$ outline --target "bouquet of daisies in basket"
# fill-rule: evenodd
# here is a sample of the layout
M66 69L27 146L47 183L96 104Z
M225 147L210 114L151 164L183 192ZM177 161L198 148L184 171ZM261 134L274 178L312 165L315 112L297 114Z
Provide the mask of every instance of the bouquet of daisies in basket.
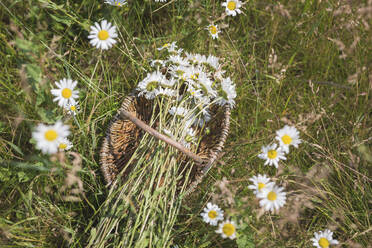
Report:
M190 148L197 145L202 135L202 131L208 133L208 123L211 119L210 107L216 105L234 107L236 94L235 85L229 77L224 77L225 71L222 70L222 66L219 62L219 58L212 55L207 56L199 54L189 53L185 52L181 49L177 49L177 45L175 42L169 43L158 49L167 51L165 60L155 60L151 61L151 65L155 70L147 75L137 86L138 96L143 96L147 99L165 98L170 108L167 113L175 118L170 122L168 126L162 128L161 132L172 138L178 137L178 141L187 148ZM182 125L182 130L175 130L174 120Z
M112 184L110 191L102 209L102 216L97 226L91 230L88 247L106 247L109 243L114 247L169 247L172 243L173 227L176 221L182 202L180 195L186 194L193 168L192 160L182 158L183 154L145 132L128 163L131 169L125 176L123 181L119 176ZM141 99L145 98L151 103L153 111L149 126L156 126L159 133L181 145L183 149L191 153L197 151L203 137L209 134L209 123L213 122L213 114L221 105L229 108L233 107L236 95L235 86L229 77L224 78L224 72L218 58L212 55L206 56L198 54L183 53L182 49L177 49L175 42L158 49L164 51L163 60L153 60L150 64L154 70L138 83L136 90L137 97ZM116 235L119 230L122 235Z

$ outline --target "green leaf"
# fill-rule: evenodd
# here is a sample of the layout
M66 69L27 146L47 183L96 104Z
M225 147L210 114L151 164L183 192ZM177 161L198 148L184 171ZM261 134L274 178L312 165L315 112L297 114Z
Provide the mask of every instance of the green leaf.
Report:
M39 82L41 81L41 77L42 73L41 69L38 65L32 64L27 64L26 67L27 74L29 77L29 78L33 79L34 82Z
M20 148L14 144L6 140L4 140L5 142L6 143L10 146L19 154L23 156L24 155L21 149L22 148Z
M72 23L72 21L68 19L63 18L55 16L56 15L51 15L51 17L55 20L60 23L62 23L68 26L70 26Z
M17 46L21 49L27 51L33 50L33 46L34 46L32 42L27 40L17 38L16 41L15 40Z

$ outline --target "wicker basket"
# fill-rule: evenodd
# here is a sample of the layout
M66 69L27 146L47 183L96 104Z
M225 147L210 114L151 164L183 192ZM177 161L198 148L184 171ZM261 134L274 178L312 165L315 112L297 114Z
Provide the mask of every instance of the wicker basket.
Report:
M103 142L100 155L101 169L108 186L112 183L120 172L125 169L122 173L125 181L125 175L130 172L131 167L126 164L132 156L138 145L144 132L143 127L139 126L136 120L140 122L149 123L152 113L152 101L148 100L143 97L136 97L133 93L125 98L120 108L110 124ZM230 122L230 109L227 105L224 107L211 107L212 118L209 123L210 133L201 140L196 154L191 153L187 148L180 149L165 140L164 141L180 150L182 152L188 154L178 157L184 161L180 161L181 167L187 159L194 159L195 161L191 174L190 182L185 193L187 194L191 193L201 181L218 157L222 150L228 134ZM146 128L148 132L158 138L163 139L158 135L165 136L156 132L156 126Z

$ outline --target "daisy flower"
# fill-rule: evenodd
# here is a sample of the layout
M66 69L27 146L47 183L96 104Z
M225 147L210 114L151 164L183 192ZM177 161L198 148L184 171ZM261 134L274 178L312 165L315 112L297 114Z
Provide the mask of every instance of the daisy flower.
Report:
M68 114L75 116L78 112L80 110L80 106L79 106L78 102L74 102L72 103L68 103L65 107L66 111L67 109Z
M176 116L180 118L183 118L188 114L189 110L182 107L173 107L168 111L172 116Z
M266 210L264 211L269 211L274 212L274 210L277 210L285 204L286 200L286 192L283 192L284 188L274 185L271 187L265 187L262 191L257 194L257 197L261 199L259 203L261 207L262 207Z
M59 150L68 150L72 148L73 146L73 145L67 138L63 138L59 140L59 144L58 146Z
M191 128L186 128L186 132L185 141L189 143L195 143L196 141L196 131Z
M56 97L52 100L54 101L58 101L58 105L64 108L67 104L71 103L75 104L75 99L78 98L78 90L74 90L77 84L77 81L73 81L69 79L64 78L58 82L56 81L55 83L57 87L57 89L52 89L50 93Z
M184 58L178 54L174 55L170 55L169 58L169 62L172 62L173 64L185 66L189 66L189 62Z
M187 88L187 92L198 101L200 101L200 99L204 96L200 89L196 89L191 85L190 84Z
M165 62L162 60L157 59L155 60L151 60L150 65L152 67L160 67L158 66L163 67L165 66Z
M121 7L126 4L127 4L126 0L105 0L105 4L106 3L110 5Z
M154 71L156 72L148 73L147 75L145 79L144 79L138 84L137 89L139 92L138 96L146 95L145 96L146 99L153 99L157 94L161 84L166 80L165 76L160 72L158 71Z
M220 66L219 62L219 58L215 56L211 55L209 55L206 61L206 63L213 67L213 68L217 70Z
M221 32L218 28L218 25L216 25L210 24L209 26L205 28L205 29L209 31L209 34L213 37L211 38L216 39L218 38L218 34Z
M213 204L209 202L205 208L202 210L204 211L201 215L204 221L205 222L211 225L216 226L218 222L218 221L223 220L223 215L224 211L219 208L218 205Z
M301 141L299 137L299 133L297 129L295 127L286 125L283 128L277 131L276 132L277 135L276 138L280 143L280 145L285 153L289 153L289 146L292 145L297 148Z
M236 237L236 225L234 221L232 221L226 220L219 224L219 227L217 231L216 229L216 233L220 233L222 237L223 238L227 238L227 237L231 239L235 239Z
M207 59L205 55L190 53L185 52L187 60L193 64L200 64L205 63Z
M336 240L332 238L333 234L333 232L328 229L326 229L326 230L322 232L323 231L315 232L314 234L315 238L312 238L311 241L313 241L313 246L317 247L318 248L327 248L331 245L337 245L339 242Z
M235 99L237 95L237 93L236 95L235 84L231 81L230 77L226 78L221 81L221 95L220 99L217 103L222 106L226 105L224 104L228 104L233 108L235 104L234 98Z
M167 136L173 138L174 137L171 131L168 129L163 128L163 133Z
M254 183L252 184L254 185L249 185L248 188L253 190L256 195L261 192L264 188L269 188L273 186L274 184L274 182L270 182L270 178L269 178L264 174L265 175L258 174L258 176L254 176L248 180Z
M105 20L103 20L100 26L96 21L95 25L90 27L91 29L90 34L88 37L90 40L91 45L95 46L96 48L106 50L112 47L116 42L115 38L117 37L116 28L117 27L113 25Z
M268 165L270 166L274 165L277 169L279 160L286 160L286 158L283 151L280 147L278 148L277 149L277 144L271 144L273 145L263 146L262 147L262 153L258 155L259 158L267 160L266 161L264 165Z
M236 16L236 14L240 14L242 11L240 9L241 5L242 7L242 2L238 0L226 0L226 2L222 3L222 6L226 7L226 13L229 17L229 15Z
M39 124L36 128L34 132L33 131L32 136L36 141L36 148L42 151L42 153L47 154L52 154L57 152L60 142L60 140L67 137L70 133L69 128L68 126L63 124L61 121L57 121L54 125L49 125Z
M165 96L169 97L176 96L177 92L176 94L176 91L168 88L158 88L160 89L156 89L155 92L156 96Z
M199 76L202 71L198 66L189 66L191 67L186 67L184 76L185 76L189 83L192 84L197 81Z
M184 81L186 81L186 74L185 74L188 69L188 66L178 65L172 65L170 66L169 67L169 71L172 76L176 78L180 79Z
M205 95L211 98L215 98L217 96L217 92L216 90L212 88L213 82L214 81L210 80L207 74L203 72L200 72L198 76L198 88L200 88Z
M161 47L156 49L160 51L167 48L168 52L176 52L178 53L176 42L171 42L173 43L166 43Z

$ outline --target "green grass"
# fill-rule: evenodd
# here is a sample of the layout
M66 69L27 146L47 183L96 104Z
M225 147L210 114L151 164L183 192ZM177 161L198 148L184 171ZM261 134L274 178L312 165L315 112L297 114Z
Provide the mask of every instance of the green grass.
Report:
M206 54L210 53L225 59L230 68L228 72L238 87L237 107L233 110L231 130L221 161L213 168L194 194L185 201L174 232L175 243L182 247L310 247L313 232L331 228L335 237L345 247L370 247L371 233L371 145L372 123L371 119L372 31L365 26L372 21L363 11L369 1L318 1L314 0L260 1L247 1L243 14L216 22L224 28L218 40L212 40L204 28L223 13L220 1L170 1L166 5L148 1L129 1L128 7L114 8L99 1L63 1L53 2L48 0L0 1L0 164L0 247L85 247L89 233L85 233L108 193L99 168L99 151L103 136L109 122L125 97L146 74L147 61L158 54L156 48L169 41L175 41L186 50ZM41 155L30 142L32 128L40 122L51 123L64 117L62 110L52 101L50 90L56 81L66 76L79 81L81 112L76 119L65 119L71 127L74 150L82 161L70 156L49 158ZM249 178L258 173L269 174L285 187L288 194L287 204L280 210L279 215L260 214L257 199L247 187ZM298 149L292 149L285 162L277 169L263 165L263 161L257 157L262 146L272 142L275 132L286 124L295 125L300 131L303 142ZM239 224L237 241L224 240L215 233L215 228L203 223L199 213L211 199ZM120 40L114 48L102 53L90 46L87 38L90 24L105 18L118 26ZM74 195L71 189L61 190L74 165L82 167L75 179L83 182L84 193L78 195L81 201L66 201L66 196ZM346 47L341 50L338 42L342 42Z

